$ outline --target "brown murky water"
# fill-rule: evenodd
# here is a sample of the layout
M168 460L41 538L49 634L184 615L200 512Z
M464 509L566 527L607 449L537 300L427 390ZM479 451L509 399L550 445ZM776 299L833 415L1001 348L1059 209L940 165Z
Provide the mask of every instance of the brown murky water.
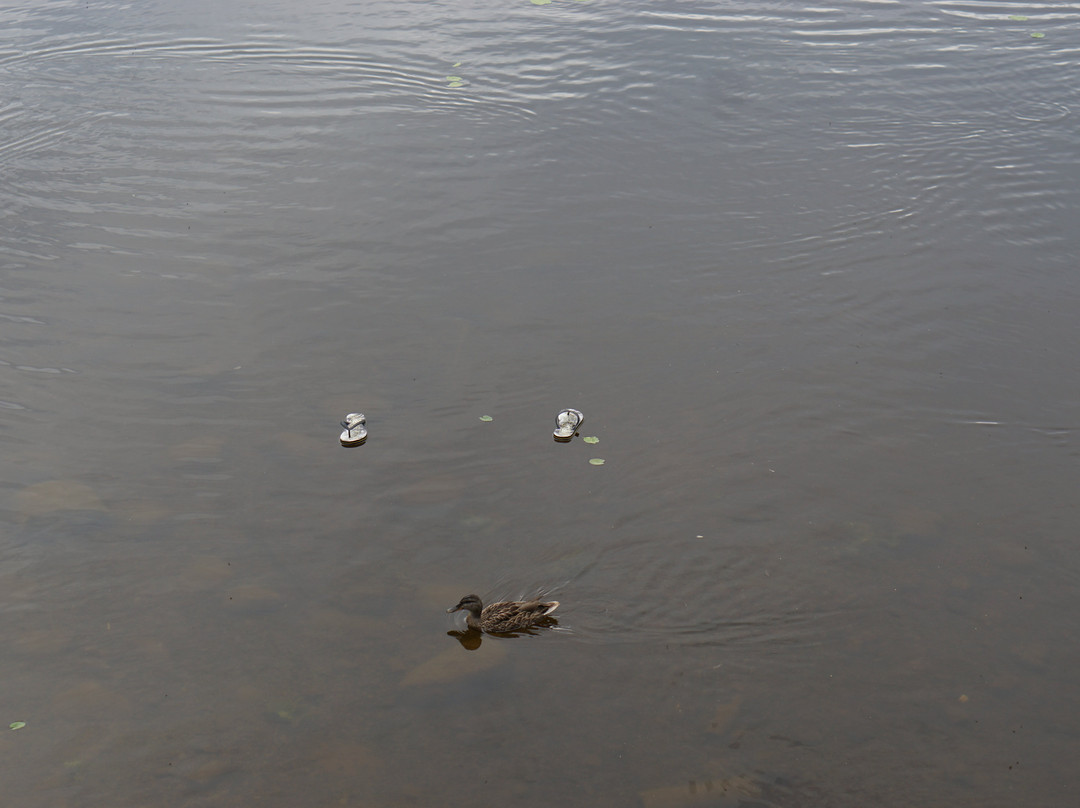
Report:
M0 44L0 440L0 609L3 613L0 762L6 799L22 806L721 806L1064 805L1075 792L1077 596L1077 214L1078 5L844 2L827 7L555 0L550 3L6 3ZM444 614L465 593L519 597L543 589L561 601L558 629L513 639L456 640L462 617ZM344 450L337 421L357 409L368 414L369 441ZM580 438L553 442L554 414L570 405L587 415Z

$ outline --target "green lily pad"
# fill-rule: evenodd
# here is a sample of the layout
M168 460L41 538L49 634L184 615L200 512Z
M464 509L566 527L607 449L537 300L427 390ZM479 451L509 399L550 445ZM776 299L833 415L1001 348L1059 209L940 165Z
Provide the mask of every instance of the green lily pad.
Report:
M588 444L595 444L599 443L600 438L593 436L588 436L583 438L583 441Z
M456 62L451 66L454 68L456 68L462 65L463 63L459 61L457 62Z
M545 5L549 4L553 1L551 0L531 0L532 3L536 5Z
M451 88L456 88L464 86L463 82L458 81L456 82L450 82L447 86Z
M458 76L451 75L446 77L447 82L459 82L463 81L462 77Z
M1034 32L1029 35L1033 38L1037 38L1040 39L1045 37L1045 33L1038 32Z
M492 416L488 415L483 415L479 417L479 420L486 422L490 422L494 420Z
M10 724L9 727L12 730L16 730L24 728L26 726L26 722L20 721L15 721Z
M597 466L605 464L605 460L601 458L591 458L588 462L593 465L597 465Z
M1008 19L1015 21L1027 21L1029 18L1026 16L1017 14L1015 15L1009 15Z

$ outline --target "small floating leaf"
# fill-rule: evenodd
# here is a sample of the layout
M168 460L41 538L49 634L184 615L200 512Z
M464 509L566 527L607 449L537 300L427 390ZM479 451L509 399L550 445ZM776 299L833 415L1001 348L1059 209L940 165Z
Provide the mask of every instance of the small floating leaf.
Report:
M595 444L599 443L599 438L594 436L588 436L583 438L583 441L588 444Z
M1037 38L1040 39L1045 37L1045 33L1038 32L1034 32L1029 35L1033 38Z
M447 86L450 88L456 88L464 86L463 82L458 81L456 82L450 82Z
M462 77L450 75L445 77L448 82L459 82L463 81Z
M24 728L26 726L26 722L20 721L15 721L10 724L9 727L12 730L16 730Z
M494 420L492 416L488 415L483 415L479 417L479 420L486 422L489 422Z
M458 61L459 62L455 62L452 66L454 68L456 68L462 65L462 62Z
M593 465L597 465L597 466L605 464L605 460L601 458L591 458L588 462Z
M1029 19L1027 16L1016 14L1018 15L1009 15L1008 19L1015 21L1026 21Z
M545 5L549 4L553 1L551 0L531 0L532 3L536 5Z

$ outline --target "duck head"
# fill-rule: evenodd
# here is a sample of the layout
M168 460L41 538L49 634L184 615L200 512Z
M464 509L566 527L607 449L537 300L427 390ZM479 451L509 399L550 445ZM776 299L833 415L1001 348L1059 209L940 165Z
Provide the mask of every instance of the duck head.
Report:
M448 609L447 612L452 613L463 610L470 612L474 616L479 618L482 610L482 603L478 596L473 593L462 598L457 605Z

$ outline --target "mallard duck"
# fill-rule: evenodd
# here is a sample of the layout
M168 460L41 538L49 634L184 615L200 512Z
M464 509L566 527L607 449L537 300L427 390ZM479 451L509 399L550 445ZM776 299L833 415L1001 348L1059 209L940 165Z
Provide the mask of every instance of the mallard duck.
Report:
M539 624L560 605L558 601L542 601L538 600L501 602L493 603L485 607L477 595L471 594L462 598L457 605L447 610L448 614L463 610L466 611L466 622L469 628L490 633L505 633L523 630Z

